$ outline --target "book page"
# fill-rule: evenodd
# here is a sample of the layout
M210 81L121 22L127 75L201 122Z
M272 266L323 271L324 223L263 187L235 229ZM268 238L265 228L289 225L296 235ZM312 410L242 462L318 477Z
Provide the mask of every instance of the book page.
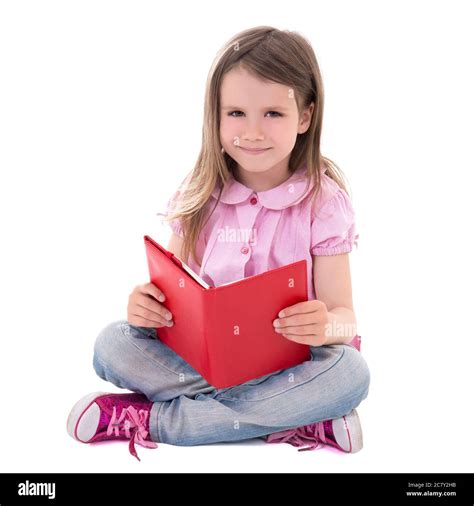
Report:
M207 289L210 287L203 279L188 266L185 262L180 259L179 259L184 269L202 286Z

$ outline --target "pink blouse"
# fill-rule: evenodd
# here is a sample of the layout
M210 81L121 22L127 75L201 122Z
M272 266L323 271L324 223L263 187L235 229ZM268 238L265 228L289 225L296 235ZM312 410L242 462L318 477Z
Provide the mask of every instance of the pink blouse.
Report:
M212 287L257 274L303 259L307 259L308 300L316 299L313 278L313 255L335 255L351 251L359 236L356 232L355 215L351 202L346 192L324 173L322 174L321 189L316 199L305 198L310 190L304 166L281 184L269 190L257 192L231 177L224 187L220 201L199 235L196 247L197 258L202 260L201 267L190 257L187 263L196 272ZM183 236L182 229L178 219L168 223L175 234ZM216 187L206 205L212 209L219 194L220 187ZM170 211L179 194L179 190L168 200L166 215Z

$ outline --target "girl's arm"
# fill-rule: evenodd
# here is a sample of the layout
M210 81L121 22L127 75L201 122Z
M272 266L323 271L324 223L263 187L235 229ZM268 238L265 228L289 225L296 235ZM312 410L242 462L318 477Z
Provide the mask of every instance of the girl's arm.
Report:
M315 289L317 299L304 301L282 309L273 323L275 332L293 341L314 346L337 344L349 344L357 334L355 316L353 311L351 281L348 254L313 256L313 269Z
M171 252L176 256L181 259L182 257L181 253L184 240L183 238L179 236L174 233L172 233L167 249L167 250Z
M353 308L352 289L349 259L349 253L344 254L321 256L313 256L313 272L314 286L317 299L325 303L327 307L329 319L329 332L327 344L349 344L357 334L355 314Z

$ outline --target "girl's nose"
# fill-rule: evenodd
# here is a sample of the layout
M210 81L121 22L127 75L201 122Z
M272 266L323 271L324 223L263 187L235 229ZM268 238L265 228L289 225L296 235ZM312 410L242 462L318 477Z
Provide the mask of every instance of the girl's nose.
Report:
M260 125L256 124L251 124L253 125L247 125L244 130L244 134L242 135L242 139L248 141L263 140L264 138L264 134L262 129Z

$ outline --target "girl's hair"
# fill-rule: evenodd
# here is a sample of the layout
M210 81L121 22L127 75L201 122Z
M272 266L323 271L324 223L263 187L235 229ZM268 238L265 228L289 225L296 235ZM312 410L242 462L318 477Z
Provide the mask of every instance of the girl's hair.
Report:
M182 253L183 259L186 263L191 252L197 265L196 245L200 232L205 224L206 204L219 181L223 185L235 172L236 162L226 153L221 153L220 134L220 90L222 81L226 73L237 67L242 68L262 79L286 85L293 89L299 114L314 101L314 108L309 129L304 134L298 134L296 142L289 159L289 169L292 174L299 168L306 164L308 177L314 185L309 198L317 197L320 187L322 165L326 166L326 174L348 193L343 174L334 162L320 154L320 141L322 128L324 97L322 78L316 57L310 43L300 34L286 30L280 30L270 26L259 26L239 32L227 42L218 53L210 69L206 83L204 113L201 150L194 168L182 182L179 188L179 198L175 201L165 221L179 220L182 227L184 239ZM208 219L214 210L215 206L206 218Z

